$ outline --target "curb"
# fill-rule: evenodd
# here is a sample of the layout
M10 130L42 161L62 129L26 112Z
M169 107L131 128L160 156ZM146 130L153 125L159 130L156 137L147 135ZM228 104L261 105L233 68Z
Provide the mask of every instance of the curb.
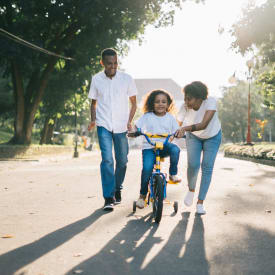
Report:
M261 164L275 167L275 160L258 159L254 158L247 157L235 155L232 155L224 154L224 157L230 158L234 158L236 159L248 161Z

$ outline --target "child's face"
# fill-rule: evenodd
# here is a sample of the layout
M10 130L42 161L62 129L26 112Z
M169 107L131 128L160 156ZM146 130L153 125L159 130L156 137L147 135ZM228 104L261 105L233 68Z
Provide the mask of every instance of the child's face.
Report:
M165 115L167 111L169 106L168 105L168 100L166 95L162 94L158 94L155 98L154 103L154 112L156 115L161 116Z

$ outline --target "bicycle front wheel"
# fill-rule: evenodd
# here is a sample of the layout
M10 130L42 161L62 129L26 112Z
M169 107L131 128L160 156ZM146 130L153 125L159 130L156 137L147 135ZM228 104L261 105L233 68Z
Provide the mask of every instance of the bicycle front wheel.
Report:
M164 186L164 179L159 175L155 175L153 181L153 190L154 194L153 201L153 215L156 223L159 223L161 220L162 216L163 204Z

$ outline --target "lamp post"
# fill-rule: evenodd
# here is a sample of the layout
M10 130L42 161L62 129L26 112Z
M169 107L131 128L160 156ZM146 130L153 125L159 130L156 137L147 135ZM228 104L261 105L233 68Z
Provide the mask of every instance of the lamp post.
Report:
M78 141L77 126L77 99L75 94L75 103L74 101L75 105L74 103L75 111L75 142L74 153L73 157L76 158L80 157L79 156L78 149L77 151L78 147L77 149L78 145Z
M246 61L246 64L248 68L247 81L248 79L248 115L247 132L246 145L253 145L251 141L251 124L250 107L251 109L250 98L251 83L252 77L252 68L254 64L253 61L253 59Z

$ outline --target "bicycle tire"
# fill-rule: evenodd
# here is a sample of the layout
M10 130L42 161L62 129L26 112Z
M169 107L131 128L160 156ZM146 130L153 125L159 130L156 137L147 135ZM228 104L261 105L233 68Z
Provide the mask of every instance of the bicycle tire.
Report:
M162 216L163 204L164 186L164 179L159 175L155 175L153 181L153 189L154 193L153 202L153 215L156 223L159 223L161 220Z

